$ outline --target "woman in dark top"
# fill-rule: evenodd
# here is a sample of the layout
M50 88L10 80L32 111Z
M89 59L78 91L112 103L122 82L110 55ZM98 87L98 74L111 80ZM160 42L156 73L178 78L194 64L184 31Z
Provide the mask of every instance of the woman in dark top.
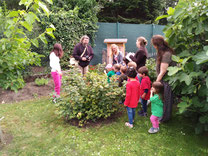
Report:
M156 67L157 75L158 75L156 81L160 81L164 86L164 102L163 100L164 105L163 112L164 110L163 116L160 121L162 122L167 121L171 118L172 110L173 98L173 94L170 86L167 81L166 83L163 79L167 72L167 68L170 66L174 66L175 64L172 60L171 58L173 53L174 52L172 48L171 49L166 41L165 41L163 36L159 35L156 35L152 37L151 41L153 45L157 51L157 57L156 61L157 65Z
M148 52L146 48L147 43L148 43L146 39L143 37L138 37L136 43L136 44L138 48L138 49L134 56L132 56L131 54L130 59L136 63L137 65L136 71L137 69L137 72L139 68L143 66L145 66L147 57L148 57Z

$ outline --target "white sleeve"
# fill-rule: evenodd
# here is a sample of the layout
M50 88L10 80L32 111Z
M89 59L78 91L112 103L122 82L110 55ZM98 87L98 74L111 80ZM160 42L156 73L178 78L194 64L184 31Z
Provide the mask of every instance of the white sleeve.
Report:
M60 61L59 57L56 56L54 52L52 52L49 57L50 61L50 67L53 69L50 71L54 72L59 71L57 72L61 72L61 69L59 61Z

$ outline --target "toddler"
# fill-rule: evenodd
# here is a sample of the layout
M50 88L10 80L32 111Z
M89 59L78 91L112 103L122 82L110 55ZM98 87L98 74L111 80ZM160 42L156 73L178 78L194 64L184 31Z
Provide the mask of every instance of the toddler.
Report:
M108 80L107 78L108 83L110 83L110 79L114 74L115 76L115 73L113 69L113 66L110 64L109 64L105 67L107 71Z
M139 80L138 82L135 78L137 74L135 69L132 67L131 67L127 69L127 74L126 72L128 79L129 77L129 80L126 86L126 96L124 104L126 107L129 120L129 122L126 122L125 125L131 128L133 128L133 123L135 115L135 110L138 104L139 99L140 95L140 85Z
M150 118L152 125L152 127L147 131L150 133L157 133L159 130L159 118L162 117L163 113L163 97L164 87L162 83L160 82L155 82L152 84L151 95L150 101L151 103L151 110L152 114ZM154 92L154 96L152 96L153 94Z
M120 65L118 64L114 64L114 70L116 75L121 75L120 69Z
M147 102L150 98L150 97L151 81L149 77L148 76L148 68L146 66L142 66L144 67L140 67L138 70L138 73L141 78L142 78L141 83L141 99L142 109L143 110L139 111L139 115L141 116L145 116L146 118L147 114Z

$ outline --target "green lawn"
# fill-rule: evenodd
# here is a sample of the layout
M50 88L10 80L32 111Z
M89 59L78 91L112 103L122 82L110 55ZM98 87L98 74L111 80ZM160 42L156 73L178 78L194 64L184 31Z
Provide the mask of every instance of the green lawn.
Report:
M0 104L0 115L5 117L1 124L4 131L5 130L13 135L13 141L0 151L0 155L7 156L22 155L37 156L54 155L58 156L67 155L107 155L105 156L114 155L132 155L184 155L188 156L193 155L208 155L208 136L201 136L195 135L193 129L188 122L183 120L175 114L173 120L167 124L162 124L160 127L161 131L157 134L148 134L148 129L152 126L148 118L143 118L136 116L135 122L135 126L132 130L124 126L125 121L127 121L127 115L125 114L111 123L106 125L100 125L96 127L80 128L67 124L55 114L55 106L49 102L48 98L41 98L43 99L10 104Z

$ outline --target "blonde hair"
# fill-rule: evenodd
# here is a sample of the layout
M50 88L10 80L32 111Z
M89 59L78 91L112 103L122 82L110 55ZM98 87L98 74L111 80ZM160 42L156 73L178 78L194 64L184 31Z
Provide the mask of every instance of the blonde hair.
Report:
M113 53L114 55L112 48L115 47L116 48L116 52L117 56L119 53L119 49L117 45L116 44L112 44L111 47L111 57L113 57Z
M128 63L128 68L133 67L135 70L137 68L137 64L135 62L131 61Z
M83 35L80 40L80 43L82 43L84 39L88 39L90 38L86 35Z

